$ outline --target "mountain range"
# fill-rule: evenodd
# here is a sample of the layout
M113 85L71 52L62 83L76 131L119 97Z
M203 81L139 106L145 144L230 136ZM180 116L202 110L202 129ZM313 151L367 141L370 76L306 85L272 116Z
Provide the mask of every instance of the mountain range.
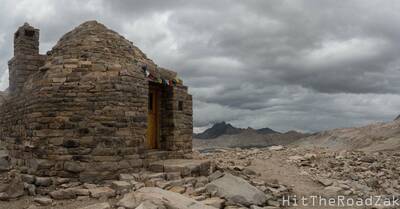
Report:
M194 148L200 150L204 150L227 147L239 147L243 148L250 147L264 147L274 145L285 145L293 142L301 138L309 136L310 135L294 131L290 131L285 133L281 133L272 129L268 128L254 129L250 127L246 128L238 128L228 123L224 122L220 122L215 124L210 128L201 133L193 135L193 144Z
M220 123L215 123L211 128L207 129L203 132L202 133L194 134L194 138L201 139L214 139L223 135L234 135L243 133L248 132L254 132L260 134L276 134L280 132L278 132L269 128L254 129L250 127L246 128L247 129L242 128L238 128L228 123L224 122L218 122Z

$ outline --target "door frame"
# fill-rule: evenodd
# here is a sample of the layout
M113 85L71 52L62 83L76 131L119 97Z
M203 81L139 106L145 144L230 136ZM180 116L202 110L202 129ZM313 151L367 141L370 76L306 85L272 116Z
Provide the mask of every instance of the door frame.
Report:
M148 124L146 132L146 141L145 145L146 149L159 149L160 147L160 115L161 109L160 105L161 95L161 88L156 85L149 82L148 97L150 96L150 93L153 93L153 100L152 98L153 104L153 111L155 111L155 123L154 125L156 126L154 131L155 131L154 147L150 145L153 144L148 141L151 140L148 135L149 131L149 124ZM148 108L147 117L147 122L149 122L149 110ZM148 99L148 103L150 101L149 97Z

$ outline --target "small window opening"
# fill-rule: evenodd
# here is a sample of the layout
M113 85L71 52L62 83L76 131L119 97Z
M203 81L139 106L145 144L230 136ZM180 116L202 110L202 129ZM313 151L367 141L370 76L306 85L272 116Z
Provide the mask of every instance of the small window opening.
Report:
M183 111L183 101L178 101L178 109L179 111Z
M148 109L150 113L153 109L153 93L149 93L148 104Z
M15 39L19 37L19 33L18 30L15 34Z
M35 31L31 30L25 30L25 36L29 37L33 37L35 33Z

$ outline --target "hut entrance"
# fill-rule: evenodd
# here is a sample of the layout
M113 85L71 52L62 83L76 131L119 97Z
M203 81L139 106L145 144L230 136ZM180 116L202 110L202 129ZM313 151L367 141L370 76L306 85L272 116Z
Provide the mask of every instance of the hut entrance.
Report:
M156 149L158 148L159 128L159 119L160 109L159 100L160 92L157 88L150 86L149 90L148 101L148 119L147 136L147 140L146 144L148 149Z

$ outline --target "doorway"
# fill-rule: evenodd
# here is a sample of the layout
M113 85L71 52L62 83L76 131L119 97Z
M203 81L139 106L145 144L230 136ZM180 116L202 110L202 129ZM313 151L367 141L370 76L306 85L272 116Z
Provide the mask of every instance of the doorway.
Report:
M159 102L159 97L160 91L157 89L150 86L149 90L148 99L148 116L147 123L148 121L147 131L147 135L146 148L149 149L156 149L158 148L159 128L159 115L160 111Z

